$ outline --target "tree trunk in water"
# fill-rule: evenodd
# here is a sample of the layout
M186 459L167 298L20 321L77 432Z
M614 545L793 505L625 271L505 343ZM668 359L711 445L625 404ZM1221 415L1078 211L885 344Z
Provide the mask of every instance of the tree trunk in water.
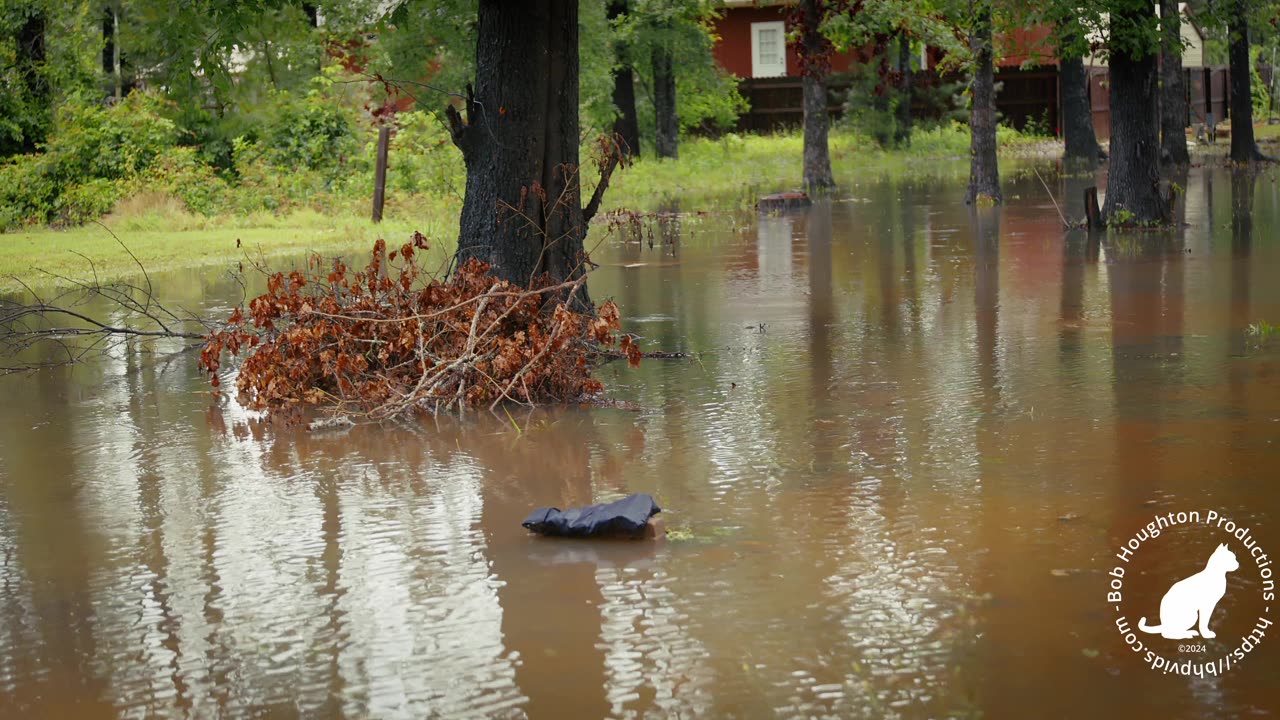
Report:
M1161 160L1170 164L1180 166L1190 164L1185 133L1188 114L1185 81L1182 63L1182 50L1180 30L1181 20L1176 1L1165 0L1161 2L1162 58L1160 74L1161 78Z
M612 101L619 114L615 120L612 130L618 141L622 143L624 152L632 156L640 156L641 146L635 96L633 65L629 47L620 43L615 48L615 60L617 64L613 72L613 85ZM627 13L627 0L610 0L607 11L608 20L613 21Z
M897 113L897 122L895 126L895 142L900 146L906 146L910 144L910 140L912 120L911 108L912 100L912 77L910 37L904 32L900 32L898 39L898 67L899 87Z
M1250 58L1247 14L1249 10L1247 0L1234 0L1228 32L1229 38L1231 147L1230 159L1237 162L1249 162L1264 159L1255 142L1252 118L1252 99Z
M662 42L654 45L652 52L652 61L654 81L654 101L656 116L656 151L659 158L677 158L679 125L676 104L676 89L672 53Z
M579 180L579 121L578 0L480 0L478 9L475 96L467 102L467 122L451 107L449 114L453 140L462 152L468 174L455 262L475 258L490 263L492 274L523 287L543 272L559 282L583 275L585 223ZM577 309L591 308L585 285L573 298Z
M807 191L822 191L835 186L829 155L829 118L827 110L828 99L825 81L826 67L824 61L829 44L820 31L821 15L817 0L802 0L801 11L803 15L802 54L805 59L803 74L803 119L804 127L803 150L803 183Z
M820 191L832 188L835 184L831 167L828 142L829 130L829 119L827 113L827 90L824 80L806 75L803 79L803 106L804 116L803 179L806 191Z
M1131 214L1123 216L1127 221L1144 223L1164 221L1166 214L1165 203L1159 192L1159 129L1154 109L1158 103L1157 55L1151 51L1139 54L1132 51L1113 51L1110 60L1110 105L1111 127L1109 175L1103 214L1109 223L1117 220L1122 209ZM1122 36L1128 28L1140 28L1154 16L1154 8L1148 2L1122 13L1112 14L1112 36Z
M978 7L970 6L974 11L974 25L970 38L970 46L974 59L973 95L970 119L971 137L971 168L966 203L970 205L984 197L995 203L1002 201L999 177L996 142L997 121L994 100L994 76L991 9L986 0L977 0Z

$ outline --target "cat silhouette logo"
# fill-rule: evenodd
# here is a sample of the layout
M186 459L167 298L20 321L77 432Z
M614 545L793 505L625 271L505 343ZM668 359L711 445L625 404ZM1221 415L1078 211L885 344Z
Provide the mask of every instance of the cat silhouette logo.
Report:
M1195 637L1212 638L1217 636L1208 626L1214 609L1226 592L1226 574L1239 569L1239 563L1234 553L1224 544L1220 544L1209 558L1203 570L1173 584L1165 594L1160 604L1159 625L1151 626L1146 624L1146 617L1142 617L1138 625L1139 629L1146 633L1157 634L1169 639L1186 639Z
M1114 566L1106 573L1105 598L1114 613L1114 627L1124 646L1153 671L1190 677L1218 677L1260 652L1270 652L1278 634L1270 617L1276 600L1273 562L1249 525L1239 524L1218 510L1187 510L1159 513L1116 547ZM1155 597L1162 591L1157 621L1148 623ZM1135 593L1128 583L1136 575L1145 576ZM1164 548L1154 556L1147 551L1149 542ZM1231 597L1224 603L1230 575Z

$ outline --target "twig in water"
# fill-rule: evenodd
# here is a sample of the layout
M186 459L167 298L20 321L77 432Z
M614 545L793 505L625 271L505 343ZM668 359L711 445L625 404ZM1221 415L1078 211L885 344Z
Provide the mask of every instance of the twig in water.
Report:
M1066 219L1047 184L1036 168L1033 167L1033 171L1040 180L1052 202L1063 224L1063 226L1069 228L1070 224Z

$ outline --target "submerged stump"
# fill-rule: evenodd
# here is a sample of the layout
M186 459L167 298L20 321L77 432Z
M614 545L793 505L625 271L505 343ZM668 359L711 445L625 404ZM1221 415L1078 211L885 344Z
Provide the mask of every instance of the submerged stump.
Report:
M760 198L757 203L757 210L762 213L773 212L780 212L811 207L812 202L807 194L803 192L794 191L771 194Z

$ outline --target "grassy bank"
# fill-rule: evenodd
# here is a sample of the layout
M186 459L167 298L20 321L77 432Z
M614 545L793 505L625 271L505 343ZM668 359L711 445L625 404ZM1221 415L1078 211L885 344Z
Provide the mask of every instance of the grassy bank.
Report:
M299 255L311 251L355 257L367 251L378 237L405 239L421 225L403 220L388 221L377 227L364 218L319 216L312 213L296 213L254 226L228 222L210 222L174 229L125 229L119 226L132 224L108 217L104 225L92 224L64 230L42 229L0 235L0 291L13 291L25 283L37 288L69 284L65 278L110 280L137 275L138 267L130 252L152 273L183 267L216 266L229 267L241 260ZM149 216L146 224L159 221L156 216Z
M230 265L247 256L268 258L309 252L354 254L366 251L378 236L399 243L417 229L427 235L441 254L453 245L460 200L455 192L391 192L383 224L374 226L363 212L368 200L354 195L322 204L298 202L279 212L239 210L220 215L195 213L176 195L163 189L146 188L121 200L98 222L67 228L32 228L0 234L0 290L14 290L23 282L40 287L66 283L53 276L91 278L90 257L101 280L136 274L136 263L113 236L118 236L151 272L180 267ZM684 211L751 208L759 195L794 188L800 184L803 141L799 132L770 135L728 135L715 139L697 138L682 142L679 160L643 159L615 175L603 209L652 210L675 204ZM908 149L884 152L868 139L844 130L831 133L831 151L836 182L850 187L869 171L903 173L953 173L962 179L969 147L967 127L953 125L915 133ZM1057 143L1000 129L1001 152L1004 157L1058 153ZM411 173L422 164L393 157L391 173ZM454 166L457 176L439 185L453 188L463 185L461 157ZM583 170L586 189L594 187L597 171L592 167ZM413 178L391 179L391 187L414 186ZM430 152L457 154L451 146L436 146ZM450 166L436 157L434 167ZM919 161L951 159L949 163Z

